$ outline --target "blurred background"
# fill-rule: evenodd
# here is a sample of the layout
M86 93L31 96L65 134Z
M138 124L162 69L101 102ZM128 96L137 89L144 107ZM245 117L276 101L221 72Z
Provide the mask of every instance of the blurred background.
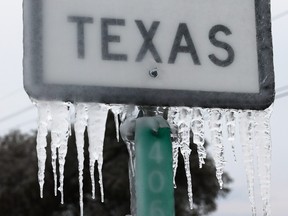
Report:
M67 160L65 189L66 205L59 205L59 197L53 197L53 185L51 173L51 167L47 164L47 175L43 201L39 197L37 178L37 161L35 153L35 136L37 111L23 89L22 60L22 1L7 1L1 0L0 5L0 24L1 28L0 35L0 94L0 215L6 216L61 215L78 215L78 176L74 138L71 136ZM288 0L272 0L272 27L274 50L274 62L276 82L276 99L271 120L273 153L272 164L272 214L279 216L287 216L286 197L288 193L288 176L286 159L288 150L287 139L286 135L288 131L286 127L288 120L288 57L287 53L288 47ZM194 154L191 159L194 186L195 200L197 208L193 213L187 210L186 180L183 171L179 170L178 177L179 186L175 193L177 204L177 215L203 215L207 214L215 216L247 216L251 214L241 148L239 143L236 147L238 162L234 162L230 148L226 148L225 157L227 161L225 179L225 190L219 191L215 177L215 167L210 159L204 171L196 169L194 161L198 159ZM95 201L91 199L90 186L90 180L86 169L85 180L85 215L110 215L121 216L129 213L129 198L127 168L127 152L123 143L117 143L115 139L113 119L110 115L108 123L106 136L104 174L106 197L105 204L101 204L98 195ZM261 201L259 195L256 198L258 212L261 216ZM258 182L256 178L256 193L260 195Z

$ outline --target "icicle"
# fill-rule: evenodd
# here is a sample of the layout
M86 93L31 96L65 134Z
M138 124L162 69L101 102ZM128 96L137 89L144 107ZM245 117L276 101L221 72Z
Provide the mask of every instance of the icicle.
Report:
M179 148L180 146L178 140L178 128L177 124L179 117L178 108L176 107L170 107L168 110L168 116L167 120L170 126L171 130L172 149L173 159L173 178L174 188L176 188L176 180L175 182L176 173L178 166L178 162Z
M76 142L78 158L79 179L79 193L80 211L80 215L83 216L83 179L84 159L84 135L87 124L88 118L88 109L87 104L80 103L76 105L76 109L75 130Z
M125 143L126 144L129 155L129 161L131 170L132 178L135 176L135 150L134 133L136 121L135 121L139 114L139 109L137 106L131 105L126 105L120 114L121 126L121 134L122 138Z
M188 189L188 196L189 200L190 208L193 209L193 199L192 186L192 182L190 166L190 158L191 150L189 146L190 146L190 124L192 117L192 111L191 109L186 107L181 107L183 108L179 108L179 118L177 123L178 129L178 141L180 146L180 150L182 155L184 159L186 173Z
M164 113L167 108L168 107L156 106L140 106L139 109L143 112L143 116L158 116L158 115L163 117L164 115Z
M124 105L123 109L120 113L120 119L122 124L126 119L136 119L138 116L140 111L139 110L138 106L132 105Z
M205 164L205 160L207 155L204 146L205 141L204 134L204 125L203 112L202 108L193 108L192 117L191 127L193 134L193 142L197 145L197 149L199 161L199 167L202 168L202 165Z
M88 127L89 147L90 167L90 171L92 186L92 198L95 199L95 180L94 175L95 163L97 160L98 167L99 181L101 193L101 201L104 202L104 194L102 174L103 156L103 149L105 133L107 116L109 108L110 108L108 105L102 104L93 103L89 105L88 112Z
M220 188L221 190L223 186L222 174L223 176L225 162L224 155L223 132L222 134L222 114L221 109L212 109L208 111L210 115L210 125L211 137L211 141L214 146L214 157L216 168L216 176L218 180Z
M123 105L112 105L111 108L112 114L113 112L114 117L116 132L116 136L118 143L120 138L119 133L119 124L118 115L123 111L124 107Z
M38 109L38 125L37 142L36 151L37 149L38 165L38 178L40 189L40 197L43 198L43 188L45 180L45 170L46 154L47 140L46 138L48 134L48 131L51 119L49 103L45 102L36 102L36 105Z
M135 143L136 142L132 141L125 140L125 144L126 144L129 156L129 162L131 167L132 175L135 176Z
M190 208L193 209L193 200L192 185L192 181L190 167L190 158L191 150L189 146L190 144L190 124L192 117L192 109L185 107L170 107L168 110L168 122L172 130L172 134L173 160L173 165L174 183L174 187L176 187L175 178L178 165L178 161L179 147L182 155L184 159L186 173L188 189L188 196L189 200Z
M57 135L53 134L51 134L51 140L52 138L51 145L51 156L52 160L51 160L53 172L54 180L54 195L57 196L57 189L58 185L57 176L57 150L59 147L59 141Z
M190 168L190 158L191 150L188 146L184 146L182 147L181 148L181 153L183 157L184 160L184 164L186 172L187 183L188 197L189 201L190 209L193 209L193 197L192 184L192 180Z
M230 143L232 150L235 163L237 161L235 148L236 134L236 117L237 111L235 110L226 110L225 113L226 124L227 130L228 142Z
M129 175L130 191L131 215L136 215L136 202L135 171L135 141L134 143L135 136L136 118L138 117L139 113L139 109L137 106L131 105L128 105L124 106L122 111L120 114L121 125L120 128L120 132L122 139L125 143L126 144L129 155Z
M256 144L258 159L258 172L260 180L260 184L261 196L263 204L263 210L264 216L271 216L270 192L271 182L271 162L272 152L270 128L270 118L272 111L272 107L271 107L264 111L256 111L256 134L257 140Z
M241 119L240 126L240 140L242 144L242 149L244 158L244 162L247 179L249 195L249 199L251 204L252 212L252 216L256 216L256 211L254 191L254 156L253 143L255 123L255 112L250 110L246 111L240 112Z
M61 194L61 202L63 205L64 201L64 195L63 191L64 181L64 172L65 158L67 153L68 143L68 138L70 134L70 123L69 106L67 103L59 102L51 102L51 113L52 119L51 132L52 144L51 142L52 160L52 164L53 168L55 189L54 190L56 196L57 194L57 178L56 169L57 151L58 149L59 176L60 184L59 190Z

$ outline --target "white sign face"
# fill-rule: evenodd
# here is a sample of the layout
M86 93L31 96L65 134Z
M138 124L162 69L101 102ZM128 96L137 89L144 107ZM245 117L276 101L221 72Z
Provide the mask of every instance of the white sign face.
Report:
M243 102L243 96L249 95L249 100L253 103L252 95L263 97L263 81L269 74L269 83L265 85L265 90L269 86L269 99L266 95L266 100L273 101L274 85L272 59L272 44L263 58L260 53L261 44L260 37L266 42L271 43L271 36L268 29L260 29L260 24L264 22L270 28L270 13L266 13L264 19L262 13L269 11L269 0L136 0L81 0L48 0L24 0L24 65L25 87L29 93L41 98L83 101L93 101L115 103L136 103L154 105L183 105L231 107L241 107L240 103L247 103L242 108L256 108L270 105L267 101L251 106L249 101ZM209 104L200 102L199 92L212 96L221 94L226 101ZM186 96L178 101L195 98L196 102L172 102L178 99L169 99L170 93ZM37 83L50 88L46 90L34 89ZM102 100L107 97L105 91L113 90L108 97L115 98L110 101ZM153 95L152 91L160 93L160 101ZM123 100L119 98L115 92L120 92L124 93ZM88 92L96 87L95 97ZM270 68L260 65L265 62L271 64ZM236 95L241 98L238 103L236 99L231 99ZM136 88L140 94L136 95L127 90L135 92ZM31 73L33 78L27 78ZM32 45L28 43L37 43ZM41 73L37 75L32 73Z

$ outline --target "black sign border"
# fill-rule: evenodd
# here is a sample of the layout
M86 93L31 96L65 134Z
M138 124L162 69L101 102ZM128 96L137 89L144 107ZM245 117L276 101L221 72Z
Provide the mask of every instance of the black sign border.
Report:
M257 33L258 60L258 64L260 76L260 93L255 94L249 93L208 92L204 91L193 91L177 90L155 89L110 87L92 86L58 85L43 84L43 59L42 40L43 36L42 31L42 2L45 0L23 0L23 7L24 33L24 57L23 61L24 75L24 87L29 96L38 100L56 100L74 102L97 102L102 103L125 104L147 105L154 106L181 106L214 108L246 109L257 110L263 110L267 108L274 102L275 96L275 89L273 59L271 28L271 23L270 0L255 0Z

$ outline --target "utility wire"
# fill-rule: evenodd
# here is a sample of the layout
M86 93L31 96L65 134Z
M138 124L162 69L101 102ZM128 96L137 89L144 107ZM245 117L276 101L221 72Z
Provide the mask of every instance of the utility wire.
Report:
M287 92L281 93L276 95L275 99L278 99L283 98L288 96L288 90Z
M31 119L18 124L13 126L13 127L6 128L6 129L0 131L7 131L12 130L19 129L24 126L29 125L33 123L33 124L37 123L37 119L35 118L33 119Z
M35 106L31 105L27 107L16 112L6 116L0 119L0 123L4 123L3 122L15 117L21 114L30 110Z
M283 86L276 89L276 91L277 93L285 90L288 90L288 85L284 86Z
M16 94L22 90L24 88L19 88L15 90L1 97L0 96L0 101L2 101Z
M37 121L37 119L33 118L35 119L31 119L29 120L16 125L15 128L19 128L26 125L34 123L38 122Z
M28 111L33 108L32 104L31 106L25 108L21 110L4 117L0 119L0 123L1 123L21 114ZM283 17L288 15L288 11L286 11L284 12L279 14L272 17L272 21L275 21ZM9 93L10 94L4 95L4 96L0 98L0 101L5 99L19 92L23 88L19 88L14 91ZM284 93L277 94L275 98L278 99L288 96L288 92L284 92ZM288 89L288 85L286 86L281 87L277 89L276 88L276 92L282 91ZM31 122L30 120L29 124ZM21 124L23 124L22 122Z
M271 20L272 20L272 22L282 18L288 15L288 11L284 11L286 12L283 12L277 15L273 16ZM275 99L279 99L285 97L287 97L288 96L288 92L283 92L285 93L280 93L276 95ZM276 88L276 92L282 91L288 89L288 85L286 86L281 87L277 89Z
M16 116L17 116L32 109L35 106L30 105L30 106L4 117L0 119L0 123L4 123L3 122L15 117ZM0 96L0 101L12 96L19 92L23 88L19 88L1 97ZM279 19L288 15L288 11L286 11L272 17L272 21L275 21ZM288 96L288 90L287 92L279 93L276 95L275 99L278 99L283 98ZM31 120L30 120L17 125L18 127L31 123L35 121L35 119ZM278 92L284 91L288 89L288 85L286 86L281 87L275 90Z
M288 15L288 11L286 11L281 13L277 15L276 14L273 18L272 16L272 21L275 21L287 15Z
M276 89L276 94L275 99L278 99L283 98L288 96L288 85L284 86L283 86Z

